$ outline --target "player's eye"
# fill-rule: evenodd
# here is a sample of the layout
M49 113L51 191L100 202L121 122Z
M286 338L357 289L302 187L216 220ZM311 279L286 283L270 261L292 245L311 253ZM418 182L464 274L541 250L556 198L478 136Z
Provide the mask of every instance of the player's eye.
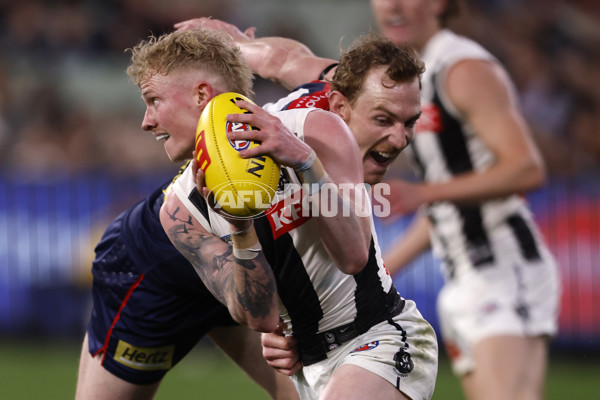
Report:
M382 126L386 126L391 124L391 120L389 118L383 117L378 117L376 118L375 119L376 123Z
M408 128L414 128L421 115L422 114L420 114L416 116L412 118L411 118L405 122L405 126Z

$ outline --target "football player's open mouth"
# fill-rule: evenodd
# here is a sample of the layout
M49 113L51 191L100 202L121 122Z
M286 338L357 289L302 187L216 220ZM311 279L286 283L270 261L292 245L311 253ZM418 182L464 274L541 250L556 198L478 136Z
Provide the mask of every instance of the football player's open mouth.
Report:
M389 152L375 151L371 151L369 154L377 163L383 166L386 166L394 160L398 154L398 152Z
M164 140L166 141L170 136L169 134L165 133L164 134L160 134L156 136L156 140L159 141Z

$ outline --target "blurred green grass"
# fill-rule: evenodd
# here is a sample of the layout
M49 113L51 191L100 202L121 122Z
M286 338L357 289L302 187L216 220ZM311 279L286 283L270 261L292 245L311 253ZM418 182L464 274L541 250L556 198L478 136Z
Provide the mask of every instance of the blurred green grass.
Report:
M0 368L1 398L5 400L58 399L72 399L74 395L79 353L79 344L72 342L65 343L4 340L0 341ZM224 399L263 400L269 397L258 387L239 369L209 343L202 342L194 351L168 374L159 390L156 399L161 400L186 399ZM598 393L600 374L600 360L597 356L561 351L552 353L547 385L547 400L570 399L574 400L598 398ZM458 382L451 373L447 359L441 356L434 400L453 400L462 399Z

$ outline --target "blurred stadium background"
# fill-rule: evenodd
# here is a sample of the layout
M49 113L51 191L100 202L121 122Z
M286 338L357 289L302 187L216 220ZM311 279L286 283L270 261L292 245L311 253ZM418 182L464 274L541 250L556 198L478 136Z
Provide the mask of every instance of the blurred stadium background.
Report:
M18 389L4 398L34 398L10 376L22 376L24 384L44 381L33 365L46 372L58 364L69 365L67 386L75 384L78 342L82 337L90 307L90 270L93 248L109 221L128 205L150 192L161 181L176 172L177 166L169 163L161 146L139 128L144 111L137 88L126 79L127 54L123 51L151 33L170 31L174 22L197 16L214 16L242 27L257 26L257 35L284 35L307 43L318 55L335 58L357 36L374 26L368 0L304 0L298 3L273 0L19 0L0 0L0 382L5 379ZM468 12L452 27L482 43L500 58L514 78L527 117L551 173L547 187L527 194L542 230L560 264L563 286L560 332L552 346L553 360L568 356L587 371L600 369L600 116L600 7L596 0L468 0ZM428 253L394 280L403 296L415 299L426 318L437 328L434 301L442 280L436 263ZM391 224L377 223L383 248L409 224L410 216ZM260 104L278 97L284 90L269 82L256 80L256 100ZM401 159L392 174L411 176ZM71 397L74 388L66 387L66 395L45 398ZM185 362L193 372L195 358ZM56 349L66 348L66 356L59 356Z

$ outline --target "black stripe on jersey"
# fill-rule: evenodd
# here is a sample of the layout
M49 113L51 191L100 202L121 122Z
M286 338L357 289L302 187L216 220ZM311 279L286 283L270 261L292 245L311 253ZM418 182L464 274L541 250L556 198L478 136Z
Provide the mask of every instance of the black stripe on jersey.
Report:
M393 286L389 293L385 292L381 284L381 280L378 274L379 270L379 266L377 261L375 244L373 239L371 239L368 263L359 273L354 275L354 278L357 286L355 292L355 301L357 313L354 323L355 326L360 333L364 333L374 325L386 319L388 316L393 314L394 308L398 306L399 296Z
M494 262L494 258L487 234L483 226L483 224L480 207L457 207L463 221L463 232L466 238L468 247L467 249L469 257L474 266L477 267Z
M194 188L188 197L188 198L192 203L202 214L207 221L210 221L207 206L206 200L202 197L197 189L198 188Z
M274 240L272 230L267 218L263 216L254 221L254 225L266 258L273 269L277 284L279 297L288 311L293 323L294 336L301 338L313 337L318 331L318 326L323 314L318 296L307 273L302 260L295 247L291 236L287 233L280 236Z
M448 272L448 278L453 279L455 275L456 269L454 262L448 255L449 253L449 246L445 237L439 236L438 241L439 239L441 246L444 248L443 255L444 253L443 260L446 264L446 269ZM436 225L437 224L436 220L431 213L428 213L428 217L432 225Z
M530 228L522 216L517 214L507 217L507 222L518 242L523 257L527 260L532 261L536 261L541 259L536 241Z
M450 172L454 175L472 171L473 167L472 161L467 146L466 135L458 121L446 111L436 91L432 102L439 108L444 131L436 135L447 166ZM472 262L476 266L480 266L492 262L494 258L487 234L484 227L480 207L456 207L459 213L463 222L462 230L465 236L467 243L469 256Z

